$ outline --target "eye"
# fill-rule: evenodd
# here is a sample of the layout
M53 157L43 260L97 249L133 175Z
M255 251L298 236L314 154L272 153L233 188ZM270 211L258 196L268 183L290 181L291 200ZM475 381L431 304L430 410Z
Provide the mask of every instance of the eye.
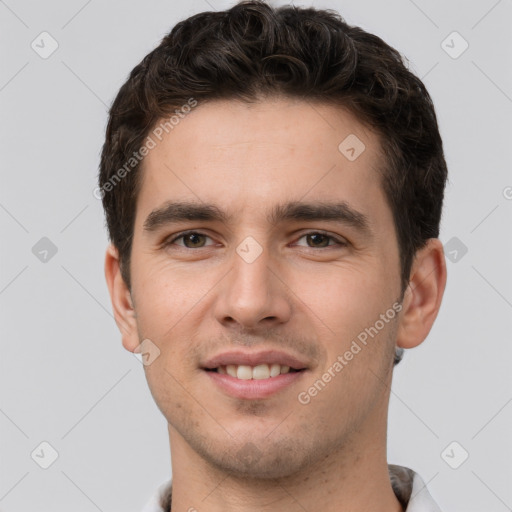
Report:
M310 232L300 237L299 240L306 238L307 242L307 247L314 248L325 248L335 246L345 246L348 244L343 240L321 232ZM329 244L332 240L335 244ZM302 245L301 243L297 245Z
M187 248L191 249L198 248L202 248L207 246L203 242L210 237L202 233L193 231L189 231L187 232L183 232L165 241L164 244L165 246L176 245ZM183 244L176 244L175 241L182 239Z
M167 247L172 245L189 249L195 249L204 248L215 244L214 243L206 244L206 240L211 238L207 235L203 233L195 231L188 231L179 233L166 240L163 245ZM344 240L322 232L315 231L302 235L298 240L306 239L306 245L298 243L295 245L304 246L310 248L326 248L338 246L343 247L349 245ZM177 241L181 241L181 243L177 243Z

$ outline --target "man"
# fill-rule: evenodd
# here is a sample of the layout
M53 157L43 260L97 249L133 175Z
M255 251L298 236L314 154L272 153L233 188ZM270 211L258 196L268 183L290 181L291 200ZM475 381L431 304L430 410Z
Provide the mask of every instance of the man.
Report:
M393 367L406 349L419 345L427 336L439 310L447 278L443 250L438 236L447 169L433 105L423 83L406 69L399 54L374 35L347 25L335 12L291 7L273 8L262 2L243 2L226 11L201 13L177 24L168 36L133 70L112 105L101 161L99 184L111 241L106 256L105 273L124 348L141 353L151 393L168 423L173 480L160 488L148 511L180 511L242 511L415 512L438 511L419 475L410 469L386 464L387 414Z

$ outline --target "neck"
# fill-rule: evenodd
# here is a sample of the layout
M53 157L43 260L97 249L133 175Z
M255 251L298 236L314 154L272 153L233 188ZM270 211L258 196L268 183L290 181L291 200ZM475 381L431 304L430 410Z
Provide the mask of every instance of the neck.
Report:
M269 512L278 509L284 512L311 510L321 510L325 512L366 512L373 509L382 512L404 512L392 488L386 459L385 434L379 438L373 437L373 442L368 442L364 432L354 434L350 442L299 472L277 479L255 479L229 474L213 466L191 448L177 431L169 426L170 441L172 452L172 511L181 510L207 512Z

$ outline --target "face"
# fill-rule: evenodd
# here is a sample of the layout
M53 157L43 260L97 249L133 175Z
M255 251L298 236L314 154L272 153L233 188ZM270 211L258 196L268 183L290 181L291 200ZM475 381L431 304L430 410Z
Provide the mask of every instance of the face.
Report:
M275 478L294 474L313 464L376 439L383 439L394 350L399 319L400 274L398 245L391 212L382 190L379 171L383 163L378 136L341 108L282 99L249 105L232 101L200 104L152 149L144 160L142 184L137 203L131 263L135 329L124 338L124 346L131 351L143 340L150 340L155 359L144 368L153 397L169 424L171 443L186 445L210 465L242 475Z

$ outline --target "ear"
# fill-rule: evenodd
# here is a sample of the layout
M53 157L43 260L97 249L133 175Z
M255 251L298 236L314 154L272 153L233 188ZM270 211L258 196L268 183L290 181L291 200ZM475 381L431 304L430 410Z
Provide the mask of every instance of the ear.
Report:
M139 343L136 316L130 292L121 274L119 254L114 245L110 244L107 249L105 260L105 275L111 299L115 320L122 336L122 344L128 351L132 352L138 347Z
M403 307L397 337L397 346L407 349L415 347L422 343L430 331L439 311L446 283L447 273L443 247L441 241L437 238L428 240L427 245L417 251L412 265L409 284L404 294Z

